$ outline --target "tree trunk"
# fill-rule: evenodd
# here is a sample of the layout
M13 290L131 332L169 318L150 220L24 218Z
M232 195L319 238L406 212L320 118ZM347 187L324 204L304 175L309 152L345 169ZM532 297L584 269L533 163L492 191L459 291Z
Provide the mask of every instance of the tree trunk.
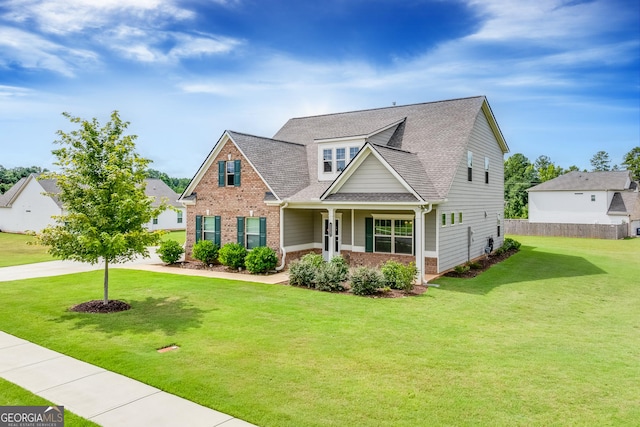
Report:
M109 260L105 259L104 282L104 297L103 304L106 305L108 304L108 261Z

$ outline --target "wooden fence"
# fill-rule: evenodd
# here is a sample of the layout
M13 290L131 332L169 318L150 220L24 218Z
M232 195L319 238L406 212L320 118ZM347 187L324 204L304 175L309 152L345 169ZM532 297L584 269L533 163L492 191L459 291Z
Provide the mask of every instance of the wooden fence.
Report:
M606 239L619 239L628 237L628 224L577 224L555 223L531 223L527 220L504 219L505 233L517 235L546 236L569 237Z

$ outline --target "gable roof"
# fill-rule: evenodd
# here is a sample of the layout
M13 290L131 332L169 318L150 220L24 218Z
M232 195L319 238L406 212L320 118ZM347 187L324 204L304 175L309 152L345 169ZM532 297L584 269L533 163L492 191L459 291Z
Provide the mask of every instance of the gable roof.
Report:
M387 145L415 154L420 165L422 177L429 188L418 192L426 195L435 190L438 199L446 198L459 164L466 155L467 145L478 114L484 113L503 152L508 152L508 147L500 131L484 96L476 97L409 105L290 119L274 136L275 139L295 142L307 146L307 160L310 178L317 176L318 152L313 143L319 139L333 139L375 134L377 130L398 124ZM388 150L381 149L377 151L391 164L395 163L393 159L394 153Z
M228 136L264 181L276 200L299 201L317 201L330 195L335 200L346 197L325 194L333 182L318 180L318 143L335 142L342 140L364 141L405 184L411 188L417 201L440 201L446 198L460 164L466 157L467 148L478 116L484 115L495 138L503 153L508 152L508 147L485 97L481 96L451 100L297 118L290 119L271 139L232 131L225 131L202 164L179 199L185 202L194 198L193 191L208 169Z
M49 193L49 197L61 208L63 207L62 203L56 195L60 193L60 189L57 185L55 179L38 179L38 174L30 174L29 176L22 178L6 192L0 196L0 207L11 207L12 204L29 182L33 180L39 184L45 193ZM167 198L170 205L179 208L183 208L182 204L178 203L178 194L174 191L165 183L159 179L145 178L146 185L145 194L150 197L154 197L153 206L158 206L162 197Z
M232 131L226 131L232 140L270 187L278 198L285 198L290 196L309 185L309 177L305 147L300 144L250 135Z
M526 191L532 192L545 191L595 191L618 190L624 190L629 189L632 184L631 175L630 171L583 172L578 171L573 171L530 188Z

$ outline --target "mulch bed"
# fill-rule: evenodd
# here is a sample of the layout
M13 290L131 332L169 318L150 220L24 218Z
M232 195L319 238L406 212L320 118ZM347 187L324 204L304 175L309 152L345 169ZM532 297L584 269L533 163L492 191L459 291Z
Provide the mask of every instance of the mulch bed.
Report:
M200 270L205 270L209 271L230 273L241 274L254 274L245 269L238 270L236 269L232 269L221 264L205 265L198 261L182 261L177 263L166 265L169 267L182 268ZM266 275L275 274L275 272L268 272L259 275Z
M516 249L512 249L500 254L491 254L486 257L473 261L478 264L479 264L480 268L472 268L465 272L459 273L453 270L448 272L443 275L447 277L466 278L471 278L475 277L481 273L485 271L493 265L498 263L508 258L519 251Z
M75 305L68 310L75 312L88 313L109 313L125 311L130 309L132 307L130 305L122 301L116 300L110 300L105 305L103 300L94 300Z

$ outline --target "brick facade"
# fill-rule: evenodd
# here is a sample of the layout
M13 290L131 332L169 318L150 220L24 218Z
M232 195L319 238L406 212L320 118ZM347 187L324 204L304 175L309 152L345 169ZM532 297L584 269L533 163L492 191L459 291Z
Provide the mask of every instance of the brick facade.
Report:
M250 217L252 212L254 217L266 217L267 245L280 254L280 208L276 206L267 206L264 202L265 193L269 191L268 187L246 159L232 142L226 141L222 148L194 190L196 194L196 205L187 205L186 222L187 229L186 244L186 259L191 259L192 248L195 242L195 219L197 215L221 217L221 245L231 242L237 242L237 216ZM237 187L232 186L218 187L218 162L222 160L241 160L241 185Z

